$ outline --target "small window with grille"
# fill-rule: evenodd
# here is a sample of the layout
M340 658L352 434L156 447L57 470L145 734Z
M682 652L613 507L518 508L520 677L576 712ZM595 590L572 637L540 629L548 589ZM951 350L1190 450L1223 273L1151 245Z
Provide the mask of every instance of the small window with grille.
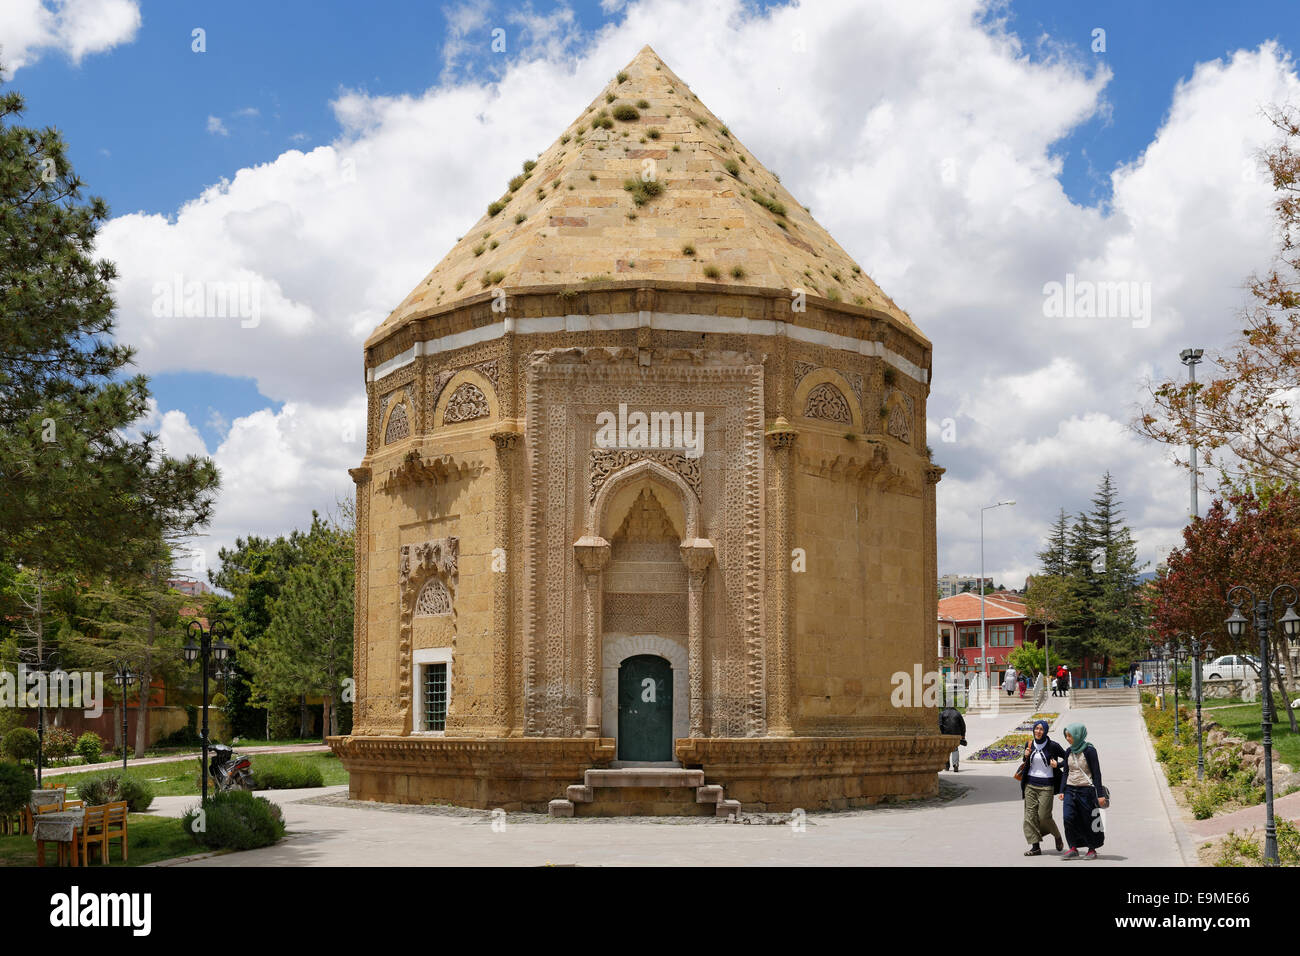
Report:
M423 665L423 731L443 731L445 727L447 708L447 663L432 663Z

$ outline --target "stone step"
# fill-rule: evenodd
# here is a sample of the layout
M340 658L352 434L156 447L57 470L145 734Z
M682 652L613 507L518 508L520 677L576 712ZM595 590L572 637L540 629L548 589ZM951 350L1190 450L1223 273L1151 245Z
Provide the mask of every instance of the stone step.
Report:
M605 770L587 770L584 774L584 784L588 787L612 788L685 787L699 787L705 784L704 773L700 770L688 770L677 768L625 768Z
M566 792L566 796L568 800L574 803L589 803L593 798L592 788L579 784L567 786Z
M716 811L716 816L723 818L729 817L733 815L739 815L741 811L741 805L740 801L729 799L723 799L718 801Z
M723 786L714 784L716 785L707 785L696 788L696 801L701 804L708 803L717 804L723 800Z
M552 817L574 817L574 803L567 799L555 799L548 802L548 815Z

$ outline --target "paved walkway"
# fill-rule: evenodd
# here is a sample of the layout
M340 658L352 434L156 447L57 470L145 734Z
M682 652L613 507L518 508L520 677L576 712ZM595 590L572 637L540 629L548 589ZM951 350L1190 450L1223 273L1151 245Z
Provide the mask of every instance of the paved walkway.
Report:
M249 747L239 746L235 750L241 754L276 754L322 752L328 752L331 748L323 743L322 744L296 745ZM44 777L100 771L121 768L120 756L117 760L108 759L92 765L78 765L66 767L44 768L42 772ZM128 760L128 769L155 764L167 763L188 759L198 760L201 750L195 750L191 752L179 753L169 756L134 759Z
M290 835L274 847L192 861L183 865L205 866L418 865L799 865L981 865L1031 867L1183 866L1186 860L1166 809L1137 707L1075 710L1061 717L1085 723L1100 755L1104 776L1118 807L1106 817L1108 837L1097 862L1063 861L1053 852L1026 859L1019 784L1012 779L1015 763L962 762L960 773L939 774L950 799L837 813L809 813L803 833L786 824L671 823L581 819L557 820L534 814L509 814L496 830L488 813L431 810L402 812L301 802L328 794L346 794L346 787L266 794L282 806ZM1011 731L1020 718L1004 716L968 720L969 753ZM156 798L152 812L177 817L197 801L192 797ZM1060 739L1060 719L1052 731Z

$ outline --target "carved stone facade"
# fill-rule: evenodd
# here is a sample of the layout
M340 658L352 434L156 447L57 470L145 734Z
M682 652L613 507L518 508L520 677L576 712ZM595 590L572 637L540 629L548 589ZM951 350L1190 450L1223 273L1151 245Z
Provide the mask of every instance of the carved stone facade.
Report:
M792 311L788 287L660 280L644 278L510 288L503 313L488 290L438 304L450 286L433 286L378 329L365 347L369 420L366 459L352 473L357 485L356 705L352 735L332 741L351 774L353 797L418 803L438 800L474 806L543 809L588 769L608 765L641 728L622 703L633 666L659 667L671 696L669 762L718 775L748 808L839 807L934 793L951 741L936 735L933 710L891 704L892 674L934 668L935 485L941 473L920 452L931 347L903 313L882 298L867 306L809 295L806 310ZM827 257L843 255L801 211L794 211L789 234ZM446 676L445 731L421 730L425 691ZM698 214L700 206L685 202L658 217L665 229ZM601 421L619 418L619 441L611 448ZM641 426L653 422L674 432L645 441ZM633 79L659 83L652 64Z

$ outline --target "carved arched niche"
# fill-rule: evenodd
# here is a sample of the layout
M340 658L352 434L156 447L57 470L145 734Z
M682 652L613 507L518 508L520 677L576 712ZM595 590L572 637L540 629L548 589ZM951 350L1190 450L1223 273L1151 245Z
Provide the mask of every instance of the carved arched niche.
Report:
M834 369L818 368L807 374L799 383L794 393L792 405L795 414L806 420L819 422L842 431L848 429L859 432L864 430L862 410L848 381Z
M404 733L412 732L413 651L421 647L447 646L455 648L455 596L458 573L459 538L451 536L400 546L398 567L399 605L398 639L399 697L403 715ZM433 593L426 590L432 583ZM439 613L426 614L430 609ZM454 709L455 693L451 702Z
M443 386L438 394L431 421L431 430L479 424L500 419L500 408L497 393L490 380L476 368L467 368L459 371Z

